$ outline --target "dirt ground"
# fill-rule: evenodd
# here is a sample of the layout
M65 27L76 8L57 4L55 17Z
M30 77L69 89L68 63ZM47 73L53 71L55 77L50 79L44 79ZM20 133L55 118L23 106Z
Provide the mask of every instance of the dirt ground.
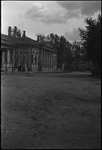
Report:
M75 73L37 73L33 74L31 73L27 73L1 74L1 136L1 143L2 149L101 149L101 83L100 79L90 77L90 73L76 72Z

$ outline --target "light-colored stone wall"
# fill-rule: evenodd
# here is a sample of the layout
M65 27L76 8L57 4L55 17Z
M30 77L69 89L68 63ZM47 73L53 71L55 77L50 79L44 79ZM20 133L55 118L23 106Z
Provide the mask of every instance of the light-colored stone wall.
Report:
M1 70L5 72L13 72L14 64L13 61L15 60L13 59L13 51L14 51L14 49L5 49L5 50L2 50L2 66L1 66ZM12 53L12 56L11 56L11 53ZM12 57L12 58L11 58Z
M54 52L50 51L44 49L44 51L43 49L41 55L43 56L41 56L43 60L41 61L42 65L42 71L47 72L56 71L57 67L57 58Z
M9 49L7 49L7 64L5 64L5 53L6 52L2 51L2 68L8 68L8 71L11 71L13 68L13 70L17 70L18 68L18 66L21 60L21 57L22 53L26 54L27 56L27 58L25 66L25 71L31 71L35 72L38 71L39 67L39 61L40 59L41 66L41 70L46 72L51 71L55 71L56 69L56 57L55 57L53 52L51 51L45 50L47 49L42 49L40 54L40 49L35 47L23 45L18 45L16 49L13 49L13 59L12 63L11 60L10 56L11 50ZM37 58L37 63L36 65L34 64L35 58L35 54ZM32 60L32 54L33 56L33 63ZM19 53L19 54L17 57L17 53ZM18 59L16 58L18 57Z

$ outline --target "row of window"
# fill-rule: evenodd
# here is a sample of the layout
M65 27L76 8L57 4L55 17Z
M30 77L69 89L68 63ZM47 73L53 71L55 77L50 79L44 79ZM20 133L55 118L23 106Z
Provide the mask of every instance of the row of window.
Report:
M9 58L9 63L8 60L8 53L9 52L6 51L2 52L2 56L1 54L2 58L1 56L2 62L3 60L5 64L10 63L10 64L13 63L13 53L14 52L10 51Z
M54 66L52 64L51 66L51 61L52 60L48 58L48 59L45 60L46 62L44 65L44 59L42 62L42 67L51 68ZM33 65L37 65L37 55L34 56L34 58L32 54L31 62L35 64ZM49 59L50 61L48 62L47 62Z

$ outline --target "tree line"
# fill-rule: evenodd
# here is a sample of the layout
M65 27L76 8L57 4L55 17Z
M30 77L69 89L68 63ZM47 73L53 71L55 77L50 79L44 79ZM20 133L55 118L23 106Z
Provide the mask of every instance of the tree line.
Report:
M42 41L49 41L52 46L55 50L55 52L57 55L57 68L62 68L63 64L65 70L69 70L71 65L71 69L75 64L77 66L85 62L91 62L91 65L90 70L92 73L93 74L100 74L101 72L101 22L102 18L100 14L99 14L96 20L91 17L86 18L85 21L87 25L86 24L86 29L83 29L79 28L80 38L81 36L81 41L77 41L71 42L67 40L66 39L64 36L60 36L56 34L52 33L46 36L41 34L38 35L41 42Z

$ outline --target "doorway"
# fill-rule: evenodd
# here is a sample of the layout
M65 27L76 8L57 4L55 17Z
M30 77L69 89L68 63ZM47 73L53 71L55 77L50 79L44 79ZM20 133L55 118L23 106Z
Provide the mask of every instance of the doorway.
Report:
M27 53L23 53L25 52L21 53L20 62L21 67L21 71L27 71L28 65L28 60Z

